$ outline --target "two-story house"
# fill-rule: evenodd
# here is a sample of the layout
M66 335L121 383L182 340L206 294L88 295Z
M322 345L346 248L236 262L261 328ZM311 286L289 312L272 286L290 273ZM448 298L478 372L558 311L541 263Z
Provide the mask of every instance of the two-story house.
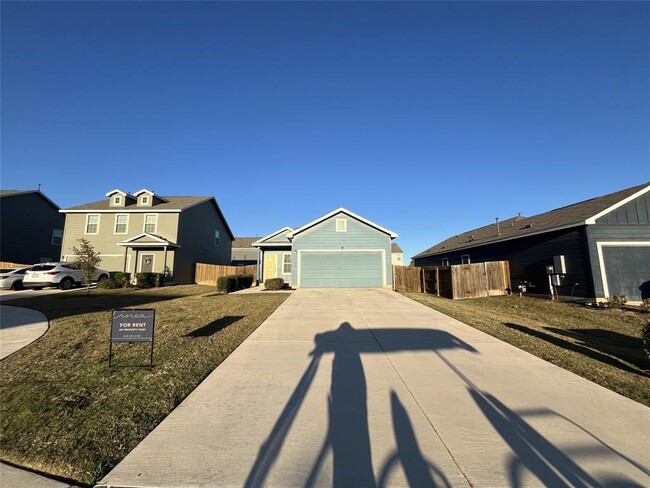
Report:
M169 282L180 283L193 283L195 262L230 265L233 234L214 197L208 196L160 196L149 190L143 189L133 194L116 189L106 194L106 199L61 210L66 216L62 250L62 261L74 261L73 247L78 246L78 239L86 238L102 257L101 267L112 272L154 272L165 273Z
M58 259L61 253L63 230L65 217L59 213L60 208L51 200L39 190L1 190L0 195L0 261L21 264L31 264Z

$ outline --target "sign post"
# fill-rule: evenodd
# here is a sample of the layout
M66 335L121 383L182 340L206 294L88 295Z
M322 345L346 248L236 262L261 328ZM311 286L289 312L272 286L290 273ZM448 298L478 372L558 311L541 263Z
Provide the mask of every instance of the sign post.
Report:
M155 317L155 309L115 309L112 311L109 355L109 367L111 367L112 357L112 344L115 342L126 342L130 343L141 342L151 342L150 366L153 366L154 335Z

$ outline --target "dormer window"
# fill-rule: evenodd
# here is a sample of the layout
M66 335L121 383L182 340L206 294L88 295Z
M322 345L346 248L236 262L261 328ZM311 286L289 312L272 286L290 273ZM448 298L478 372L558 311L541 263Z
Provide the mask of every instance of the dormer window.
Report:
M142 196L142 199L141 200L142 204L148 204L149 201L149 197L147 196Z
M115 196L113 201L114 203L114 205L121 205L122 201L122 197L120 196Z

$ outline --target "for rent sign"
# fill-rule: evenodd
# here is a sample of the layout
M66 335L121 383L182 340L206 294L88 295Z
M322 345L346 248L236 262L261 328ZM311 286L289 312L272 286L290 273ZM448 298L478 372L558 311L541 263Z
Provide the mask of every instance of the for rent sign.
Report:
M153 365L154 330L155 320L155 309L116 309L112 311L111 326L111 330L109 354L109 367L111 366L112 360L112 344L115 342L125 342L129 343L142 342L151 342L151 350L150 365Z
M125 310L113 310L111 333L111 342L149 342L153 340L155 313L155 309L127 309Z

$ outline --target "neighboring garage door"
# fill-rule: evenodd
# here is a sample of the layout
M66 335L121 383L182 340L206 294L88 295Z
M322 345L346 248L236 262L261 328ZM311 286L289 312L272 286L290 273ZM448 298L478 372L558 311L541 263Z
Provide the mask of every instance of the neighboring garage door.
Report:
M605 296L625 295L628 300L638 301L648 297L650 281L650 246L628 246L602 245L602 255L604 267L605 291Z
M353 287L374 288L383 286L382 271L382 252L360 252L346 251L334 252L300 252L300 287L309 287L338 288Z

